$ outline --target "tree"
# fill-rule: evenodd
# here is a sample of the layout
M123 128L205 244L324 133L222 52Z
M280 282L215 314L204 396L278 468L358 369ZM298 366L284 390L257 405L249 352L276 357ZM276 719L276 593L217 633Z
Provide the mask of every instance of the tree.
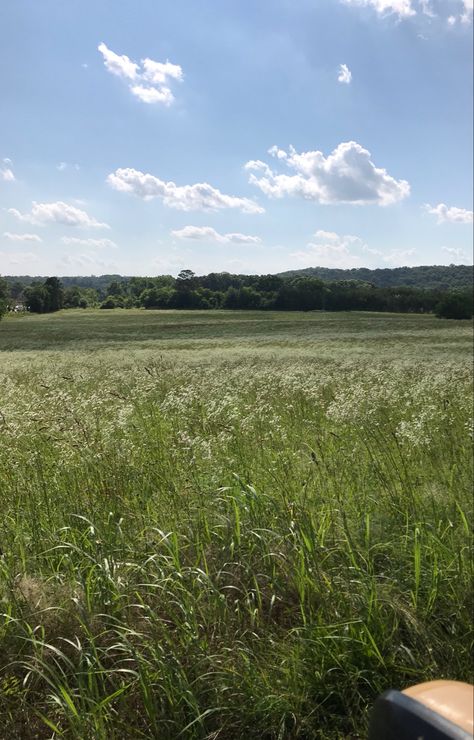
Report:
M471 289L463 291L450 291L445 294L436 307L435 311L437 318L458 319L471 319L473 315L473 297Z
M45 313L57 311L64 306L64 292L60 280L56 277L50 277L45 280L43 284L38 283L34 283L26 288L24 292L26 306L29 311L35 313Z
M48 297L48 311L53 312L61 309L64 304L64 294L61 282L57 277L48 277L45 281L44 285L47 291Z
M0 319L5 312L7 308L8 288L6 281L0 278Z

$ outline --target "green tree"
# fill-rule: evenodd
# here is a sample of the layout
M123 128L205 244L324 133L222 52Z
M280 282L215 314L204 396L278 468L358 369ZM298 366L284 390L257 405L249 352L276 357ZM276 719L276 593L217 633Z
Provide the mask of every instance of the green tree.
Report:
M8 291L8 287L6 281L0 278L0 320L2 316L6 311L7 307Z
M471 319L473 315L473 297L472 290L466 290L462 291L449 291L444 295L436 307L435 311L437 318L458 319Z
M44 285L47 291L48 297L47 303L49 312L54 312L61 309L64 304L64 291L60 280L56 277L48 277L45 281Z

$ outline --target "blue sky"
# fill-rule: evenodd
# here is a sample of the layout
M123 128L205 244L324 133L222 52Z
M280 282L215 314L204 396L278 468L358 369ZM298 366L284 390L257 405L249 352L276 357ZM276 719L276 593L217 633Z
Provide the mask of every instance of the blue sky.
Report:
M4 0L0 8L1 43L0 192L0 274L175 274L184 267L195 271L272 272L309 266L374 267L472 262L472 0L175 0L174 4L149 0Z

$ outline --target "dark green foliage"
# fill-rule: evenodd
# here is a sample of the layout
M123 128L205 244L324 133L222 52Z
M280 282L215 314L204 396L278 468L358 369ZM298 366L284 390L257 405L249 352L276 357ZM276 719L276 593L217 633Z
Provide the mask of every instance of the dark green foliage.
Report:
M2 316L6 311L7 305L8 287L6 281L0 277L0 320Z
M122 307L116 299L112 296L108 296L100 305L101 310L102 309L113 309L118 307Z
M473 277L473 267L468 265L452 265L446 266L441 265L374 269L364 268L342 269L318 267L281 272L280 277L287 279L306 276L319 278L326 281L356 280L368 282L379 287L408 286L423 288L438 288L442 289L455 288L464 288L472 285Z
M473 315L473 295L472 290L465 290L463 291L452 291L443 296L436 307L436 314L439 318L456 319L471 319Z
M472 300L468 296L472 280L472 267L452 265L448 267L440 266L425 266L416 268L332 270L325 268L310 268L278 275L236 275L225 272L199 276L190 270L182 270L176 278L168 275L155 277L132 277L110 276L74 278L61 278L65 289L63 307L73 308L99 305L104 308L193 309L279 310L300 311L324 310L329 311L376 311L402 313L436 313L442 317L467 318L470 310L472 316ZM31 278L7 278L12 302L23 299L31 312L57 310L62 294L53 283L57 278L31 283ZM49 296L43 291L46 286Z
M33 313L48 313L60 310L64 305L64 293L61 281L56 277L49 277L42 284L35 283L25 288L24 293L25 304L28 310Z

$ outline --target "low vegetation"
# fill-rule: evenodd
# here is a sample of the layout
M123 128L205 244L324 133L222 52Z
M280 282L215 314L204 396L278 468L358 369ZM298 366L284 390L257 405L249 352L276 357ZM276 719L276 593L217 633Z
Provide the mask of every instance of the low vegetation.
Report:
M3 443L0 449L0 718L3 736L11 738L269 738L364 738L369 708L380 691L433 678L471 679L472 605L472 562L469 557L471 521L471 334L464 322L441 323L433 316L218 311L166 312L77 310L53 314L8 316L0 325L0 419Z

